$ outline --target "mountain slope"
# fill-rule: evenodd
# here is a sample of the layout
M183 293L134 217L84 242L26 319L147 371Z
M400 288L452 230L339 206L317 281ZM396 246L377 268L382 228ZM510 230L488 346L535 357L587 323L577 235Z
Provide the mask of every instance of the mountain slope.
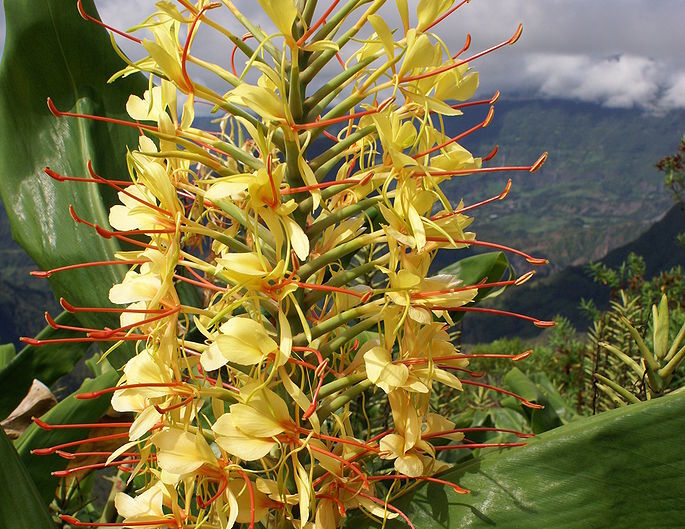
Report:
M497 308L534 316L543 319L551 319L557 314L567 317L579 328L583 328L589 323L578 306L582 298L592 299L600 306L606 306L608 299L608 289L595 283L590 277L584 266L571 266L542 280L533 280L519 287L512 288L494 301L493 306ZM676 236L685 231L685 210L675 205L664 217L633 241L610 252L600 262L611 267L619 266L633 252L643 257L646 265L645 278L650 278L662 271L678 265L685 265L685 248L677 243ZM463 340L469 343L488 342L504 336L533 336L540 331L530 324L511 318L470 314L464 319Z

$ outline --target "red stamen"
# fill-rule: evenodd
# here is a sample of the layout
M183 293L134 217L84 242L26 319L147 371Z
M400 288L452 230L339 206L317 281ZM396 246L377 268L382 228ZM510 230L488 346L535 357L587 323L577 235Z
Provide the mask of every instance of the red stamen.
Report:
M372 109L321 121L318 120L312 123L296 124L290 124L291 128L296 131L324 127L338 123L353 120L368 115L378 113L382 111L396 99L392 97L387 99L376 108Z
M140 388L149 388L176 387L183 386L183 383L179 382L171 382L169 383L147 383L125 384L120 385L93 392L85 392L75 396L77 399L84 400L97 398L105 394L111 393L122 390Z
M470 491L448 481L428 476L418 476L413 478L400 474L390 474L392 475L373 476L368 479L374 481L388 480L409 479L413 479L432 482L440 484L451 487L456 493L461 494L466 494L470 493Z
M487 127L490 123L494 114L494 107L491 106L485 119L480 123L460 134L449 139L444 142L433 147L423 152L413 155L412 158L417 159L424 156L429 155L451 144L456 142L478 130Z
M101 181L93 178L78 177L72 176L67 176L61 175L47 167L43 168L43 172L55 180L61 182L68 181L72 181L88 183L102 183ZM133 182L129 181L117 180L110 181L122 186L128 186L133 185Z
M50 314L46 311L44 315L46 321L51 328L56 329L66 330L78 332L85 332L98 331L98 329L80 327L63 325L59 324L52 318Z
M531 322L536 326L542 328L552 327L556 325L557 322L540 320L535 318L517 313L495 309L472 307L431 307L431 310L441 310L463 312L476 312L492 314L513 317Z
M32 421L40 428L44 430L69 429L92 428L129 428L134 423L130 422L122 422L100 423L88 423L66 424L49 424L36 417L32 417Z
M327 137L329 139L337 143L340 141L338 138L327 131L325 130L323 130L323 135Z
M226 292L227 289L213 284L206 281L196 281L177 274L174 274L173 278L196 286L219 292Z
M466 59L431 70L418 75L407 77L400 80L400 83L404 83L419 80L437 75L458 67L469 62L471 62L481 57L491 53L507 45L511 45L515 44L522 34L523 28L522 24L519 24L518 28L511 38L474 55Z
M128 438L129 434L127 431L123 433L120 433L102 436L94 437L61 444L46 448L42 448L31 450L31 453L35 455L47 455L55 453L56 451L64 448L68 448L85 444L124 438Z
M510 433L515 435L520 438L529 438L534 437L534 434L526 433L514 430L490 427L470 427L468 428L460 428L427 434L422 436L422 439L429 439L443 436L455 433L472 432L495 432Z
M286 195L298 193L315 190L323 189L334 186L338 185L357 184L363 184L366 178L364 180L354 179L347 179L336 181L325 182L306 186L291 188L286 188L280 191L282 195Z
M548 153L544 153L532 166L512 166L492 167L473 169L469 169L446 171L414 172L413 177L430 176L434 177L468 175L472 174L489 173L511 171L525 171L533 173L539 169L545 161Z
M165 408L163 408L156 404L154 406L155 410L161 415L163 415L168 412L182 407L193 401L195 397L194 395L190 395L179 403Z
M132 335L116 335L106 339L89 337L53 339L39 339L28 337L20 337L20 341L29 345L36 346L41 346L50 344L65 343L81 343L92 342L90 343L105 341L140 341L149 339L149 335L145 334L136 334Z
M228 484L228 480L224 478L220 480L220 485L216 493L206 502L204 502L199 494L196 495L196 503L200 509L204 509L211 505L215 501L223 494L226 489Z
M431 217L430 216L430 220L435 221L452 216L466 212L488 204L489 203L499 200L503 200L508 194L511 188L512 182L510 178L507 183L504 191L498 195L469 206L447 213L442 214Z
M71 216L74 221L88 226L94 229L102 236L106 238L116 237L122 235L139 235L162 234L171 234L176 233L176 230L172 228L162 229L136 230L111 231L106 229L101 226L88 221L81 217L77 214L73 205L69 205L69 211ZM164 219L158 219L161 221Z
M238 467L237 471L238 471L245 482L248 489L249 498L250 502L250 511L251 515L250 522L248 529L254 529L255 515L255 500L254 491L250 480L246 472L242 468Z
M231 55L230 61L232 72L237 78L238 75L235 66L235 57L238 47L237 45L234 45L233 48ZM244 42L250 38L253 38L253 35L250 33L248 33L243 35L241 40Z
M194 89L193 84L187 72L187 68L186 67L190 46L194 37L196 27L201 17L207 11L221 6L221 3L213 3L205 6L197 13L196 13L192 24L188 31L186 41L183 50L181 62L182 73L186 86L180 88L186 88L187 92L193 93Z
M442 237L427 237L426 240L430 242L449 243L463 244L470 245L487 247L509 252L520 256L526 259L526 261L535 266L548 264L550 262L546 259L540 258L535 258L525 253L510 247L494 243L475 240L459 239L450 239Z
M342 517L346 517L346 510L344 504L336 497L331 495L325 494L318 494L314 498L321 499L326 499L334 502L338 506L339 512Z
M467 102L451 105L451 108L456 109L460 109L469 107L474 106L486 104L493 105L497 102L501 94L498 89L491 98L487 100L479 100Z
M437 18L430 24L425 28L424 27L423 32L426 32L453 13L466 3L470 2L470 0L462 0L461 2L447 11L442 15Z
M61 457L65 459L74 460L78 457L95 457L110 456L114 453L111 451L101 451L79 452L74 453L66 452L58 449L55 453ZM125 452L121 454L120 453L119 457L125 456L126 457L137 457L141 455L136 452ZM148 457L155 458L156 454L152 454Z
M306 40L323 24L324 24L326 19L337 5L340 0L334 0L329 7L324 13L317 21L317 22L310 27L300 38L296 43L298 47L301 47Z
M521 402L525 406L534 409L543 409L545 406L533 403L532 403L523 397L515 393L505 390L501 388L484 383L466 380L461 380L462 384L471 385L481 387L495 391L515 398Z
M51 475L57 477L65 477L82 471L106 468L112 466L130 465L131 464L139 463L142 459L128 459L126 460L90 464L74 467L63 470L51 472Z
M31 271L30 275L37 277L46 278L55 273L76 269L83 268L101 266L120 265L134 265L143 264L151 261L143 259L136 260L112 260L82 263L60 267L45 271Z
M92 312L115 313L128 313L151 314L156 314L168 311L170 309L142 309L120 308L87 307L76 307L68 302L63 298L59 298L60 305L67 311L72 313L83 312Z
M481 158L481 162L485 162L489 161L495 157L498 151L498 145L495 145L491 152L487 155L486 156Z
M346 467L359 476L362 481L364 488L368 489L369 485L368 481L366 477L359 469L356 465L345 459L327 450L322 449L314 445L308 445L308 448L314 451L322 454L326 456L334 459Z
M77 8L81 17L88 21L92 22L103 27L108 30L136 43L141 44L142 42L141 40L127 33L110 26L95 18L87 14L83 8L81 0L77 0Z
M131 324L111 330L97 330L89 332L89 336L92 337L101 339L110 337L116 334L124 332L168 317L179 312L180 310L180 305L150 318L145 319L139 322Z
M88 160L87 165L89 172L93 178L100 180L109 185L113 188L136 201L166 216L173 218L174 216L168 211L163 209L132 194L118 186L110 181L105 179L94 171L91 160Z
M134 522L109 523L95 522L82 522L73 516L61 514L59 516L61 520L71 525L78 527L143 527L162 526L167 527L180 528L181 524L175 520L170 519L146 520L148 521Z
M511 447L526 446L528 443L472 443L470 444L456 445L436 446L433 448L437 451L463 449L490 448L498 448Z
M323 384L327 366L328 366L328 358L316 368L315 372L315 376L319 377L318 383L314 392L311 403L307 410L306 410L302 416L302 420L306 420L314 414L316 410L318 398L318 395Z
M502 286L508 286L516 284L518 280L509 280L507 281L502 281L490 283L486 283L482 282L475 285L469 285L461 287L457 287L438 291L431 291L411 293L410 296L413 299L418 299L426 298L465 291L476 289L497 287Z

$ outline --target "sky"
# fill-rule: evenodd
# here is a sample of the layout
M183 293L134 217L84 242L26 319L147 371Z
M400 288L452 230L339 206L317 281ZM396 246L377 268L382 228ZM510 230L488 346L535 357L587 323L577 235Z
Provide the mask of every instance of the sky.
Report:
M504 96L521 94L593 102L609 107L659 111L685 107L685 39L682 28L685 23L685 0L472 0L434 29L454 51L462 48L467 32L472 36L471 53L482 50L509 38L521 22L524 27L523 35L515 46L505 48L471 64L481 75L481 94L499 88ZM95 0L101 16L106 23L121 29L129 29L155 10L153 0ZM210 31L193 44L193 54L225 65L230 49L215 32ZM234 0L235 5L249 18L268 28L271 22L262 15L256 0ZM389 0L382 13L391 27L399 27L394 0ZM211 17L230 24L230 18L215 13ZM0 25L0 37L4 42L5 25L3 15ZM137 52L124 42L124 49L132 57ZM415 14L416 0L409 0L411 14ZM330 3L322 0L317 12L323 11ZM239 35L245 30L233 27Z

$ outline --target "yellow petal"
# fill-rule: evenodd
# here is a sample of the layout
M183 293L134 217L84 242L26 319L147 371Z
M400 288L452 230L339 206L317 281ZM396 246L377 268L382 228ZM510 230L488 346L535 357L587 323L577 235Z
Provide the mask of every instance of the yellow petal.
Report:
M267 455L276 444L272 439L251 437L246 435L235 427L232 414L228 413L221 416L211 428L217 434L216 443L230 454L247 461L257 460Z

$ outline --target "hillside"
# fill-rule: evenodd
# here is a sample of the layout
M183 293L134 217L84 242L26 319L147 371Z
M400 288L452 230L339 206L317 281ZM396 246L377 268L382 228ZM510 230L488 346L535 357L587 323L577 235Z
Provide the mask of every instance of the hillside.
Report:
M614 248L628 242L644 231L669 207L671 199L663 189L662 176L653 166L662 156L674 152L685 129L685 111L680 111L661 116L645 114L638 110L605 108L594 104L556 100L544 101L521 100L497 102L492 124L463 141L475 154L488 153L496 143L500 146L499 154L489 165L526 165L534 162L542 151L549 151L549 160L537 174L517 173L513 178L513 188L507 200L490 205L478 213L473 226L480 239L511 245L533 254L547 257L551 260L550 272L601 258ZM491 174L455 179L449 188L453 200L464 197L466 204L500 193L509 175ZM481 120L486 109L467 109L470 120Z
M491 306L501 309L534 316L543 319L551 319L557 314L567 317L577 328L582 329L590 323L580 310L579 305L582 298L594 300L600 308L607 306L609 293L607 287L597 284L591 279L584 266L570 266L562 271L540 280L533 280L519 287L509 289L506 293L495 299ZM675 205L666 215L633 241L610 252L599 261L610 267L617 267L633 252L643 257L646 265L645 278L649 279L662 271L678 265L685 265L685 248L677 243L676 236L685 231L685 210ZM489 342L503 336L534 336L540 332L535 326L512 318L470 314L464 319L463 340L469 343Z

